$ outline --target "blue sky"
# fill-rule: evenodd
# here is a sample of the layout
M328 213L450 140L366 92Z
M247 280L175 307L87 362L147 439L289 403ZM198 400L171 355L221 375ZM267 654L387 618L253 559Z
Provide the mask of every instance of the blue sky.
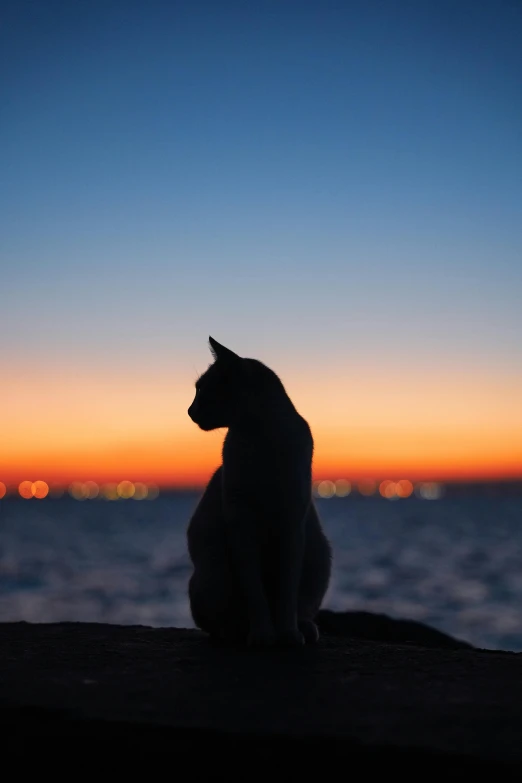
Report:
M140 360L159 368L163 362L200 366L208 333L240 352L310 373L310 358L326 370L340 363L453 363L520 376L522 369L522 102L520 97L522 8L517 2L284 2L28 2L9 2L1 50L3 79L0 134L1 320L7 338L1 350L8 363L25 356L70 367L80 360L99 365Z

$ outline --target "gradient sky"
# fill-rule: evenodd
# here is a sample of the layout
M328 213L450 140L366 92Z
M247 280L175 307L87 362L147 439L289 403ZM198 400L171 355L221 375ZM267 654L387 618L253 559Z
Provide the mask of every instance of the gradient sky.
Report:
M522 475L522 5L510 0L306 2L124 1L44 2L17 0L2 5L0 163L1 480L146 479L177 483L203 481L218 461L223 432L202 434L186 415L196 376L209 364L208 334L241 354L263 360L281 375L294 402L311 424L316 443L315 476L424 477Z

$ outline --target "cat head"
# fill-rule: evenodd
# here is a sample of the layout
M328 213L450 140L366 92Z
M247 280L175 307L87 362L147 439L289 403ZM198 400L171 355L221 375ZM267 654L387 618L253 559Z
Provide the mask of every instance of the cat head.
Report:
M262 415L263 408L273 396L274 392L278 394L284 393L282 385L275 373L259 361L241 357L209 336L210 349L215 361L196 382L196 391L194 399L188 410L189 417L204 431L229 427L246 414Z
M244 373L243 359L236 354L209 336L210 350L215 360L205 373L198 378L195 385L196 389L194 399L188 410L188 415L202 430L207 431L219 428L229 427L237 414L242 394L243 379Z

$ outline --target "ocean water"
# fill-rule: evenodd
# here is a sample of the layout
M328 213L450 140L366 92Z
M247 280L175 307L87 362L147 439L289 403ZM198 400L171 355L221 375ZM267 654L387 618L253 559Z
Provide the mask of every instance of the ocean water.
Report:
M397 501L353 496L316 501L334 552L333 582L323 606L337 610L356 609L384 612L392 616L419 620L481 647L522 651L522 497L450 497L429 501L413 497ZM190 571L185 538L186 523L199 497L194 493L164 495L153 501L75 501L69 498L22 501L17 499L0 500L0 621L91 621L111 623L193 627L185 591Z

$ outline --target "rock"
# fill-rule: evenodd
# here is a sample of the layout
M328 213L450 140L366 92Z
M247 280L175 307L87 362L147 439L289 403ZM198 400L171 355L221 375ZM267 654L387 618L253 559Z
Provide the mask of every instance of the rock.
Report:
M502 774L522 771L522 655L469 649L435 649L324 633L318 645L290 650L259 651L215 646L200 631L88 624L43 624L9 623L0 625L0 727L4 761L10 752L24 753L24 764L41 768L43 747L53 754L53 765L74 753L74 770L91 759L99 764L110 755L119 773L133 770L138 756L171 764L172 776L182 774L182 758L196 770L231 777L281 771L281 758L294 773L333 774L340 763L348 775L362 763L365 776L387 764L386 774L460 771Z
M316 619L317 624L322 632L335 635L401 644L412 644L417 646L444 649L473 649L472 645L466 642L458 640L421 622L391 618L387 615L362 611L354 611L336 612L329 610L320 610Z

